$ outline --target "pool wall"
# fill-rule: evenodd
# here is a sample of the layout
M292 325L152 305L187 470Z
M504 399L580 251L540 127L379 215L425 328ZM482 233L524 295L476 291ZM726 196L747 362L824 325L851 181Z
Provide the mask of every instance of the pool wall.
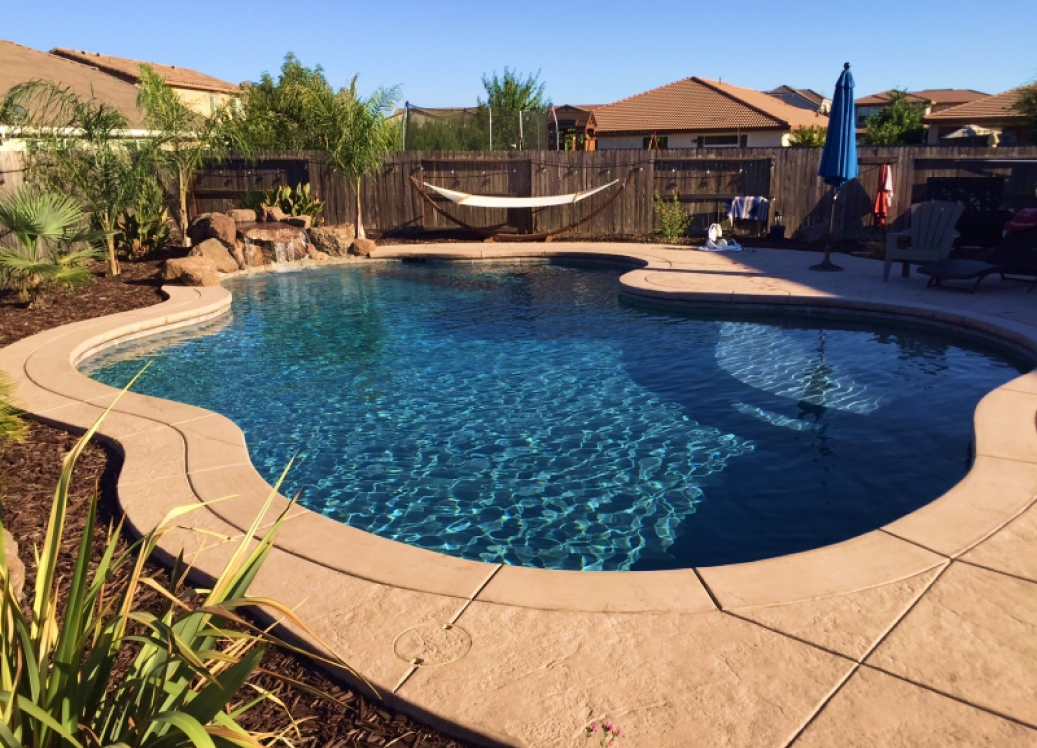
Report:
M326 642L337 648L384 694L397 692L417 670L388 651L352 613L344 634L340 604L381 607L378 627L410 626L418 619L456 623L473 602L549 611L628 613L695 613L820 599L890 584L941 567L980 544L1032 505L1037 487L1037 374L1031 372L985 395L974 414L975 462L967 476L947 493L922 508L882 528L838 544L789 556L727 566L652 572L568 572L486 564L425 551L359 531L299 507L293 507L253 592L303 606L302 614ZM183 549L201 575L214 577L272 489L252 466L242 431L224 416L196 407L129 392L116 403L99 432L125 456L117 491L128 521L137 532L147 531L173 508L236 496L201 507L181 522L210 532L208 536L181 530L164 537L161 550L170 557ZM875 296L848 286L825 290L761 273L756 287L705 267L692 288L663 249L652 245L616 245L616 250L554 244L526 246L459 245L456 250L422 250L407 246L380 248L378 258L391 261L414 255L429 261L548 261L552 259L620 263L635 268L621 277L622 294L652 304L697 305L707 304L823 310L858 316L890 315L976 332L1037 356L1037 328L1006 315L953 306L959 296L933 290L931 300ZM32 336L0 350L0 367L15 379L18 404L39 420L75 430L86 430L119 393L77 372L76 364L100 350L135 338L212 319L230 309L231 294L221 287L197 288L166 286L167 301L152 307L76 323ZM452 732L484 740L505 740L506 735L444 722ZM436 722L436 709L428 712L403 692L398 705ZM274 511L287 507L287 500L278 496ZM304 642L310 638L299 630L291 633Z

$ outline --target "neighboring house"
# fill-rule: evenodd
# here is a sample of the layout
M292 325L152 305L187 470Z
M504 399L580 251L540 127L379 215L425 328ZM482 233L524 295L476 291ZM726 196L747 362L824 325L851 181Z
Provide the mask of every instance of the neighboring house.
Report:
M766 93L706 79L691 77L606 105L594 108L586 133L595 139L597 149L668 149L760 147L788 146L790 133L800 127L827 126L827 117L786 103Z
M826 97L810 89L798 89L785 84L766 93L792 106L826 114L830 111L832 102Z
M989 94L967 89L929 89L907 93L908 100L920 103L923 107L923 114L927 115L986 98ZM858 132L866 129L866 122L867 118L876 114L890 104L894 90L890 90L855 100Z
M101 72L94 67L58 57L11 42L0 40L0 99L16 84L34 80L48 80L69 88L80 97L86 99L93 98L117 109L126 116L132 128L142 127L141 117L136 107L137 90L135 86ZM20 143L5 137L5 131L0 127L0 149L11 150L22 148Z
M986 130L995 134L996 143L1003 146L1016 145L1036 145L1031 125L1022 114L1014 109L1023 91L1036 87L1032 84L929 114L923 121L929 126L928 144L960 145L968 144L962 140L970 137L970 130L982 136Z
M237 99L241 92L240 86L189 69L147 62L179 96L181 100L195 111L208 116L233 99ZM90 66L116 79L135 85L139 82L141 61L55 47L49 55Z

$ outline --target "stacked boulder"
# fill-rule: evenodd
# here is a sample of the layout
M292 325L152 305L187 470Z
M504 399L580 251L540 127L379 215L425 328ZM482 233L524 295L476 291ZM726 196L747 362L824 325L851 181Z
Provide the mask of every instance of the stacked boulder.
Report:
M354 224L346 224L313 228L311 216L288 216L276 207L265 207L260 211L237 209L222 213L207 213L196 216L187 232L193 246L188 257L166 260L162 279L197 286L219 285L219 275L275 262L295 262L306 258L322 262L330 257L367 256L376 248L373 241L357 237Z

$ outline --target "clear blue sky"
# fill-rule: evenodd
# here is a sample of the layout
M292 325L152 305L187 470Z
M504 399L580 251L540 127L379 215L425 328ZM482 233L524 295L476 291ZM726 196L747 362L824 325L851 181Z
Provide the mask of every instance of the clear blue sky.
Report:
M232 82L257 79L263 71L277 72L286 52L293 51L307 66L322 64L331 83L344 86L358 72L362 91L399 84L403 99L422 106L470 106L481 92L481 75L508 66L521 72L540 72L553 103L604 104L693 74L762 90L783 84L812 88L829 96L844 61L851 61L858 97L891 88L972 88L994 94L1037 78L1037 0L962 1L872 0L861 2L830 0L647 3L628 1L575 2L438 0L267 2L200 2L90 3L82 0L0 1L0 37L44 51L60 46L192 68Z

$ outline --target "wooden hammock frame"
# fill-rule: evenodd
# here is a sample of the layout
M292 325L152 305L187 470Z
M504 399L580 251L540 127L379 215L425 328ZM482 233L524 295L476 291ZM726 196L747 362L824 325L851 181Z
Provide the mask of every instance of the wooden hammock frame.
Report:
M549 241L554 237L572 230L596 217L612 205L631 183L635 175L641 171L640 167L631 170L619 188L601 205L586 216L577 221L557 230L535 234L506 234L499 231L484 228L471 225L449 214L442 208L425 192L420 183L412 174L409 178L412 184L422 198L438 213L448 220L483 237L485 241L536 241L540 240Z

